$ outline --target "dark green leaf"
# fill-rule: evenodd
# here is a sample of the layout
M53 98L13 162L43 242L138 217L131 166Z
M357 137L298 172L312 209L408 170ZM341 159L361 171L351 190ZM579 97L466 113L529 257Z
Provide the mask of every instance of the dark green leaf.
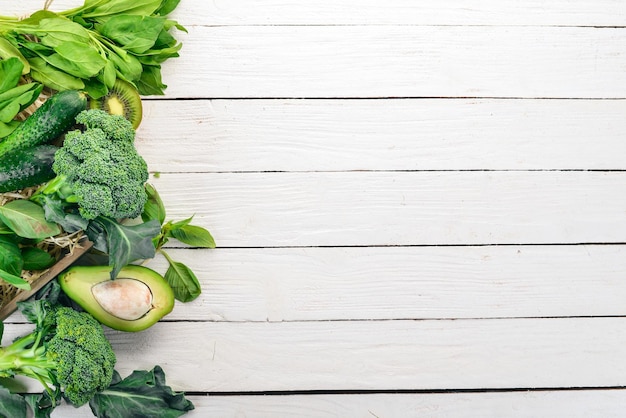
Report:
M163 95L165 90L167 86L162 83L161 72L161 67L157 65L156 66L148 65L143 66L143 72L137 84L138 91L142 95Z
M179 228L171 229L171 236L184 243L195 247L210 248L215 248L216 244L212 236L208 230L199 226L191 225L184 225Z
M143 70L140 61L135 57L121 48L112 46L108 55L108 59L113 62L121 77L127 81L134 82L140 79Z
M98 417L116 418L143 417L175 418L183 415L187 412L194 409L192 402L185 398L184 393L180 392L174 392L166 383L164 372L161 367L156 366L150 371L135 371L123 380L119 380L117 372L113 384L103 391L96 394L89 403L93 414Z
M164 222L166 217L166 210L164 205L156 189L150 184L146 183L145 188L148 198L141 216L144 222L151 220L157 220L161 226Z
M22 249L23 267L24 270L42 270L46 269L50 267L56 263L56 258L52 256L46 251L40 248L34 247L26 247Z
M122 267L136 260L153 258L155 254L155 248L152 241L161 231L161 225L155 220L135 225L124 225L111 218L100 216L90 222L87 232L89 239L95 243L101 236L103 231L106 235L106 252L109 256L109 265L113 267L111 274L112 280L116 277Z
M14 236L0 235L0 269L4 270L5 272L15 276L20 276L23 268L23 260L20 248Z
M164 26L165 18L139 15L116 15L107 20L105 24L99 29L100 33L109 39L114 41L125 50L135 53L143 53L152 47L158 39L160 33Z
M2 340L2 338L4 330L4 325L2 321L0 321L0 340Z
M51 414L56 406L61 401L60 392L57 392L58 396L54 403L51 398L51 397L47 391L42 392L44 393L38 394L27 394L23 396L34 413L34 418L51 418Z
M177 262L171 259L168 254L161 250L161 253L165 256L168 261L169 265L164 277L173 290L176 299L182 302L189 302L197 298L201 293L201 286L196 276L191 269L181 262Z
M27 418L28 406L24 398L17 394L13 394L9 392L6 388L0 386L0 418Z
M47 221L42 207L33 202L26 200L14 200L0 207L0 219L20 237L35 239L41 239L59 234L61 231L58 225Z

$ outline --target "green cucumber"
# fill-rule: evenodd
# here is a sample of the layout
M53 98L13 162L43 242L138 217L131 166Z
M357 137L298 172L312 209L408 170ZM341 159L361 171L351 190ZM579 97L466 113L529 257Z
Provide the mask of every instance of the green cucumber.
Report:
M3 156L0 160L0 193L20 190L24 188L39 185L55 177L52 167L55 153L59 148L52 145L40 145L34 147L18 150Z
M0 143L0 158L4 159L6 155L20 149L28 148L39 145L51 143L75 123L75 118L79 112L86 109L87 105L87 98L85 94L76 90L68 90L54 94L48 99L29 117L22 123L8 136Z

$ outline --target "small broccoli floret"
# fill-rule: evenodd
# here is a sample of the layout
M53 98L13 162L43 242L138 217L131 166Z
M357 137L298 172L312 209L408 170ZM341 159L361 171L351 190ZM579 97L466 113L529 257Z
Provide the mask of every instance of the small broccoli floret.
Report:
M88 313L76 311L72 308L61 306L53 306L43 301L37 301L33 304L40 304L36 311L36 327L32 333L18 339L10 345L0 348L0 377L11 377L20 375L36 379L43 385L54 403L61 393L71 403L76 406L84 405L98 392L107 388L112 382L116 360L115 354L103 331L101 324Z
M87 220L92 220L101 215L115 219L134 218L140 215L147 200L144 185L149 176L146 162L138 153L134 146L135 132L131 123L122 116L111 115L104 111L95 109L82 111L75 120L86 128L82 131L78 130L67 133L62 147L55 155L53 170L57 175L42 192L44 194L55 193L63 189L63 198L70 202L77 204L80 215Z
M131 122L122 116L120 115L112 115L102 110L90 111L81 112L76 118L77 122L84 125L89 129L98 128L103 130L108 137L124 142L133 143L134 141L135 133Z

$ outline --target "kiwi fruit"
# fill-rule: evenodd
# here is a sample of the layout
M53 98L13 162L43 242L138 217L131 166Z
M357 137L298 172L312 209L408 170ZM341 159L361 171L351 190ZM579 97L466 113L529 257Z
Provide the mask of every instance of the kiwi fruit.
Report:
M111 114L122 115L132 123L134 129L138 128L142 119L142 104L140 96L137 89L131 84L123 80L117 79L106 95L96 99L90 98L88 106L92 109L101 109Z

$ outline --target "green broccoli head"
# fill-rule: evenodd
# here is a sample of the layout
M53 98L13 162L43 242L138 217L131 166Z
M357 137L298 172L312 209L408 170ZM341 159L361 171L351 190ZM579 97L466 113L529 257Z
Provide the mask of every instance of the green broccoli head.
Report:
M61 394L73 405L80 406L88 402L96 393L105 389L112 383L116 357L111 345L105 335L101 324L88 313L77 311L69 307L54 305L42 300L28 302L36 327L31 333L19 338L9 345L0 348L0 377L26 376L37 380L43 385L53 404L57 403Z
M138 153L134 146L134 131L131 123L121 116L109 114L101 110L92 109L81 112L75 119L85 127L84 131L77 130L67 133L62 147L55 155L53 170L63 181L53 180L54 187L74 190L70 200L77 203L81 216L89 220L101 215L118 219L123 218L134 218L140 215L147 200L144 185L149 176L146 162Z
M63 391L65 398L74 405L78 406L87 403L96 392L106 389L112 381L116 357L112 348L105 336L99 322L88 313L80 312L68 307L58 307L56 311L56 329L53 336L47 344L47 356L57 364L56 372L57 380Z

